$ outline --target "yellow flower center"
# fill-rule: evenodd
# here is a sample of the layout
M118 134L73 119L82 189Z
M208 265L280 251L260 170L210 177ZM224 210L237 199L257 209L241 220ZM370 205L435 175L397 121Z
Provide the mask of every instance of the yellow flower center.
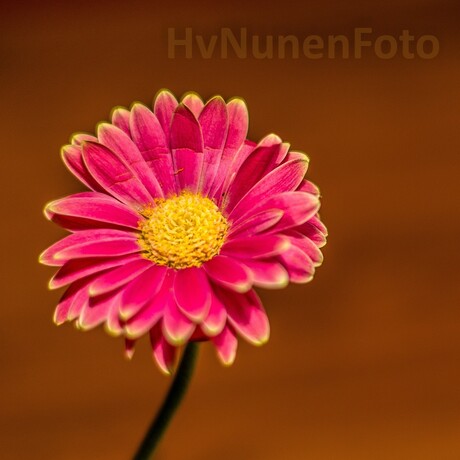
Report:
M139 244L145 252L144 256L158 265L166 266L177 269L182 269L190 267L198 267L218 254L225 240L228 228L228 222L213 201L206 197L186 191L166 199L156 199L154 207L145 209L142 213L146 218L140 225L141 234L139 238Z

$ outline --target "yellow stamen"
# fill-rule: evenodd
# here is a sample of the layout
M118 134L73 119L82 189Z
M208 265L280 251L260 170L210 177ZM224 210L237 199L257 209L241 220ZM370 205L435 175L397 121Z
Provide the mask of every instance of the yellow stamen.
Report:
M144 252L144 256L159 265L180 269L191 267L198 267L218 254L225 240L228 228L228 222L213 201L206 197L186 191L166 199L155 199L155 206L141 211L147 219L140 223L141 234L138 241Z

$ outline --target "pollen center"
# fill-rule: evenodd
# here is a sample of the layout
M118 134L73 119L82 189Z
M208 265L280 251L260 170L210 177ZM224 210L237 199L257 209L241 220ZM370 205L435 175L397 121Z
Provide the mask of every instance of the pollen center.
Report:
M198 194L185 191L180 194L166 199L155 199L155 206L145 209L142 213L147 219L140 224L141 234L138 241L144 252L144 256L158 265L166 266L177 269L182 269L190 267L198 267L218 254L225 240L228 228L228 222L213 201Z

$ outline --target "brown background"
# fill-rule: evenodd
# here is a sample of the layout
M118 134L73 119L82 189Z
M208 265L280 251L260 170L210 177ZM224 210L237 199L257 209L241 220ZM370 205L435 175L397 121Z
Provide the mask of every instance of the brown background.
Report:
M2 301L0 325L1 401L0 459L129 459L169 383L152 364L147 344L142 342L131 364L122 358L122 343L99 330L80 334L70 326L55 327L50 320L59 294L45 289L52 270L37 265L37 254L64 233L44 220L41 210L46 201L81 190L60 162L59 148L75 130L92 131L97 122L107 118L111 107L138 100L148 103L159 88L168 87L178 95L194 89L207 98L215 94L244 96L250 108L250 134L255 141L272 130L311 156L309 177L321 186L323 197L322 215L331 232L324 264L311 284L262 294L273 325L271 342L260 350L242 343L234 367L221 368L210 345L203 346L192 389L160 448L157 460L259 460L359 460L452 460L460 458L460 317L458 289L459 214L453 204L458 191L459 142L458 138L460 62L459 6L457 1L351 2L257 2L233 0L227 4L182 2L139 2L134 0L120 3L44 2L2 5L0 55L2 214ZM397 34L406 27L413 35L435 34L441 42L441 52L435 60L378 59L367 52L362 59L283 60L167 58L167 27L175 27L179 34L186 25L207 37L223 26L244 27L257 34L345 34L351 37L354 27L374 27L374 35Z

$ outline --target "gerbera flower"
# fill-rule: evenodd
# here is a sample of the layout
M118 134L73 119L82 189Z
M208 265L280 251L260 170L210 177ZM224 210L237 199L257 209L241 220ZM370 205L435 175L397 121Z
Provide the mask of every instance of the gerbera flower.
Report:
M188 93L180 103L165 89L155 99L153 110L137 102L130 109L118 108L112 112L112 122L98 124L97 135L76 134L62 150L62 158L67 167L90 191L75 194L49 203L45 209L46 217L72 233L41 253L41 263L60 267L49 283L51 289L68 286L56 309L54 319L57 324L75 320L78 327L86 331L103 323L110 334L125 336L126 354L131 357L136 339L149 333L154 357L160 368L168 374L173 366L177 349L188 341L211 340L224 364L230 365L235 357L238 336L258 346L269 339L269 320L253 287L284 288L289 282L304 283L312 279L315 269L322 261L321 246L325 244L326 229L319 219L319 192L316 186L304 179L309 161L304 153L289 151L289 145L272 133L257 144L247 139L248 115L245 103L238 97L227 102L217 95L205 104L196 94Z

